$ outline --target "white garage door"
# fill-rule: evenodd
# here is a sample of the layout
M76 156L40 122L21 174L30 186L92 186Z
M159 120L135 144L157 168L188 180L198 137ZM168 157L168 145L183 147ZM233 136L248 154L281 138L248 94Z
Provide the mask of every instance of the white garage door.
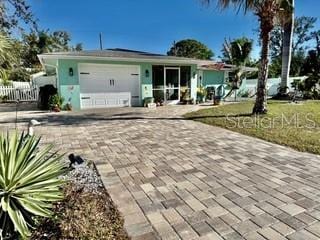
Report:
M138 106L140 98L139 93L140 95L140 66L124 65L94 64L79 64L79 75L80 89L81 109L92 108L118 107L131 106Z

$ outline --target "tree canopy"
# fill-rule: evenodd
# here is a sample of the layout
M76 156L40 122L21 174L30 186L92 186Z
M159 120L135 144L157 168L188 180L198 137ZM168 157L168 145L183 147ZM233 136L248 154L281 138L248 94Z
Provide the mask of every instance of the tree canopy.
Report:
M51 52L66 51L82 51L82 44L78 44L74 47L70 45L71 37L69 33L65 31L57 31L51 32L48 30L45 31L37 32L32 32L28 34L24 34L22 43L23 47L22 55L23 57L23 65L26 67L33 67L40 64L37 56L39 54Z
M247 62L249 61L251 52L252 51L253 41L247 38L244 37L232 40L225 40L222 51L223 57L223 61L229 64L235 65L236 67L234 71L230 73L229 74L230 79L232 82L231 90L230 91L226 96L230 96L233 91L233 90L238 89L241 85L242 81L244 77L244 66L245 68Z
M223 61L229 64L233 64L237 66L245 66L247 61L249 60L253 45L253 40L251 40L245 37L244 37L232 40L225 40L225 42L223 45L222 53L223 55Z
M312 30L318 18L303 16L295 18L294 30L293 45L293 50L292 48L293 55L298 52L304 51L308 48L307 44L312 38ZM283 29L281 25L277 25L274 29L271 34L271 46L270 44L271 52L271 57L274 58L281 56L282 52Z
M306 60L306 55L308 55L308 50L312 49L313 47L311 43L316 42L317 36L317 32L313 29L318 18L303 16L295 19L295 23L293 40L292 53L292 60L290 72L290 76L299 76L303 75L307 71L303 71L303 66ZM283 32L281 25L277 25L272 32L271 43L271 56L272 62L270 66L269 77L279 77L281 73L281 63Z
M29 5L26 0L0 0L0 29L5 32L10 33L13 29L18 28L22 28L20 23L21 21L28 25L35 30L37 29L37 23Z
M187 40L182 40L176 43L174 43L170 50L166 53L170 56L174 56L192 58L206 60L208 60L215 56L214 55L213 51L208 48L207 46L200 42L196 40L190 39L185 39Z
M3 34L0 33L0 79L6 78L5 77L6 73L6 69L9 67L8 60L12 58L10 51L12 47L12 44L9 38Z

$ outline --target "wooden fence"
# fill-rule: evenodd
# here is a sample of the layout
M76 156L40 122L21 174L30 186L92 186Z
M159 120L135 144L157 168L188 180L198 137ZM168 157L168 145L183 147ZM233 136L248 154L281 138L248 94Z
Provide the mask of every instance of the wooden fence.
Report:
M39 93L39 88L32 86L28 86L16 88L12 86L0 86L0 100L7 102L16 102L14 101L29 102L38 101Z

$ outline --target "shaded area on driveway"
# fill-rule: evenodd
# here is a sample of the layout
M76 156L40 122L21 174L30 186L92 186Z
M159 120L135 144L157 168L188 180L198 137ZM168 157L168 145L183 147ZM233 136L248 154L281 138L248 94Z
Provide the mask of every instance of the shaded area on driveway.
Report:
M179 106L166 106L155 109L139 108L118 108L100 109L86 110L75 112L65 112L55 113L47 111L18 111L18 115L17 122L21 124L23 123L27 124L30 120L35 119L43 123L53 125L69 125L90 124L94 122L107 121L132 120L174 120L185 119L181 116L188 112L206 108L209 106L185 105L181 105ZM5 112L0 112L0 124L8 124L16 122L16 116L15 109L12 108L11 111Z
M181 115L191 109L171 108L167 107L153 112L139 109L129 109L89 112L46 115L48 120L44 125L37 127L36 132L43 135L43 143L54 143L63 151L76 154L86 159L95 161L102 179L108 191L124 216L126 229L133 239L244 239L320 239L320 156L297 152L291 149L223 129L181 119Z

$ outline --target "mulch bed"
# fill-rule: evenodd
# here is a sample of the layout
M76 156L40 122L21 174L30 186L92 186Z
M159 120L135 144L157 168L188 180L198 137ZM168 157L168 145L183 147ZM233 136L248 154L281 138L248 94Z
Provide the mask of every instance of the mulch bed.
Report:
M38 225L30 239L52 240L69 239L79 239L83 240L90 239L114 239L125 240L130 239L127 234L123 226L124 220L111 199L109 195L103 186L96 170L93 164L84 163L77 167L66 176L64 178L69 181L63 188L65 197L64 200L54 205L54 217L51 219L44 219L40 220Z

